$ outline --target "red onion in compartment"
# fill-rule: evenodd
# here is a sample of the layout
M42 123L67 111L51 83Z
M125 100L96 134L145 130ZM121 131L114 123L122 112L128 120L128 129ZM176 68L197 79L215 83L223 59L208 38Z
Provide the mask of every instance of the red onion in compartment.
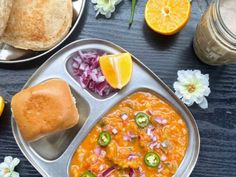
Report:
M90 50L86 51L78 51L74 56L73 54L72 60L73 60L71 64L72 74L75 79L80 83L83 88L87 88L87 89L100 95L101 96L106 96L115 90L107 83L107 82L101 71L99 64L99 56L104 55L104 52L103 52L99 50Z

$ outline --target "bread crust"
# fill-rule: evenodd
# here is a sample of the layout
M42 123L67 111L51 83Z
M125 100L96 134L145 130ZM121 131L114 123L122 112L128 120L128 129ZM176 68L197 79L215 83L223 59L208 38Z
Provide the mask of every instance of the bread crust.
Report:
M7 26L4 33L2 37L3 42L8 44L17 48L28 50L39 51L44 51L49 49L53 47L61 41L66 35L71 27L73 15L73 9L71 0L15 0L12 8L12 12L8 21Z
M9 18L13 3L13 0L0 0L0 37L1 37L7 25L7 23Z
M21 133L22 137L27 141L32 141L36 140L45 135L67 129L72 127L78 123L79 118L79 114L73 99L70 89L68 85L64 80L58 79L51 79L40 84L26 89L21 91L15 95L12 99L11 105L14 117Z

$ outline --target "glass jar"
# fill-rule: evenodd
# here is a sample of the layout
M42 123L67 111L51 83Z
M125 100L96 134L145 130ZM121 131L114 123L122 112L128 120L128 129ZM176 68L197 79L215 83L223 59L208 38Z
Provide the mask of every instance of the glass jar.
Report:
M236 62L236 0L216 0L210 4L207 10L206 10L199 23L196 30L193 42L193 46L196 54L202 62L212 65L219 65L228 64Z

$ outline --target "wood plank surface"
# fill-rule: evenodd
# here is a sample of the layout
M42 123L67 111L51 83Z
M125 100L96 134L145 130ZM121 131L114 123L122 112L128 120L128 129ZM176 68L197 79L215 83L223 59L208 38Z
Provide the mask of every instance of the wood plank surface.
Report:
M216 67L209 66L204 64L199 61L194 53L192 46L192 41L196 26L200 18L201 14L196 1L193 2L191 18L188 24L179 34L169 37L165 37L157 34L148 28L145 22L143 13L146 1L142 0L138 0L133 26L128 30L128 20L130 12L131 0L124 0L117 8L116 12L110 20L100 17L96 19L91 1L87 1L85 10L82 18L74 33L62 46L74 40L82 38L99 38L109 40L123 47L140 59L166 83L169 87L173 89L173 83L176 79L178 70L183 69L199 69L204 73L209 73L210 77L210 87L212 91L208 99L210 107L206 110L202 110L197 106L192 106L190 109L196 119L199 129L201 137L201 149L199 159L191 177L231 177L236 176L236 65L232 65ZM21 162L17 169L20 173L22 177L37 177L41 176L30 164L25 158L17 146L12 134L10 119L11 118L10 103L11 97L22 88L24 84L38 67L49 57L49 55L36 61L19 65L12 65L10 66L0 65L0 93L6 100L7 104L3 115L0 120L0 162L5 156L9 155L20 158Z

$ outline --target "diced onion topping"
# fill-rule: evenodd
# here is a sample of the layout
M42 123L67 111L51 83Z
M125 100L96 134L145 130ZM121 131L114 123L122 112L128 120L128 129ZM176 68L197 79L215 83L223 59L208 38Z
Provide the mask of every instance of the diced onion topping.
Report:
M130 168L129 173L129 177L135 177L135 172L133 168Z
M130 154L128 157L128 160L133 160L138 158L138 156L134 154Z
M112 132L115 136L118 132L119 131L115 128L114 129L113 127Z
M163 125L167 124L167 120L160 117L155 117L154 120L158 123L162 125Z
M122 113L121 115L121 119L125 121L126 120L128 119L128 115L126 113Z
M115 167L111 167L109 168L102 173L102 177L107 177L115 171Z

